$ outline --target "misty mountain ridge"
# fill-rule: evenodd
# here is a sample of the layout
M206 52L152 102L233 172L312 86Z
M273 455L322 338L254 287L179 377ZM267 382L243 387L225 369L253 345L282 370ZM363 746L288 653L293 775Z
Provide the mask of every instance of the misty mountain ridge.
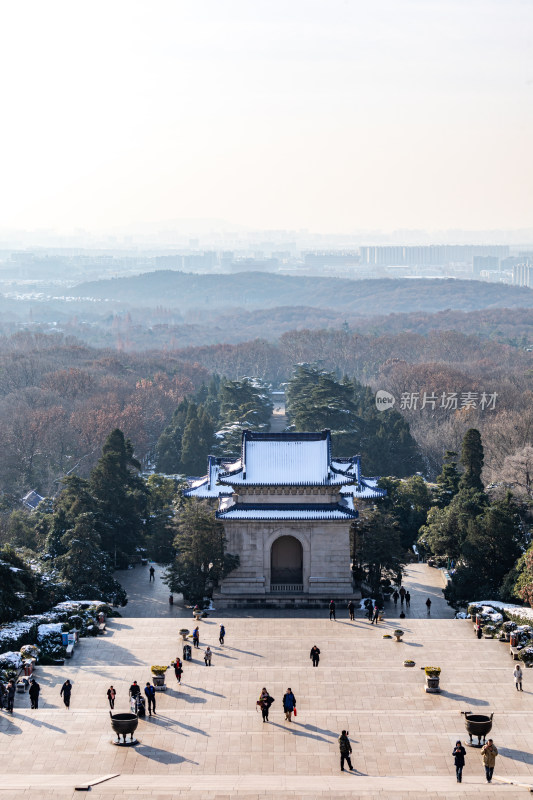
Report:
M141 307L163 306L169 308L204 310L241 307L249 310L285 306L302 306L344 309L364 315L420 311L436 312L448 309L468 311L492 308L531 308L533 304L533 291L528 288L469 280L439 279L369 279L359 280L280 275L272 273L256 272L202 274L165 270L126 277L80 283L71 292L79 297L119 302L122 306Z

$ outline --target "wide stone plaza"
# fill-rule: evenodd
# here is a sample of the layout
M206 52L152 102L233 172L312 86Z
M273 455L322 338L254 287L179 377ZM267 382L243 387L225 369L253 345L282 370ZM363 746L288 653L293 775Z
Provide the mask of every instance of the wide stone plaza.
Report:
M533 780L533 670L524 672L524 693L515 692L509 646L493 640L476 640L471 622L456 620L442 598L440 572L424 565L411 565L405 582L412 595L411 607L401 625L405 633L403 643L381 638L399 625L400 605L387 604L385 620L375 628L359 613L352 623L345 608L338 606L337 622L330 622L327 611L217 611L200 623L201 647L185 665L182 685L178 687L172 669L167 672L168 691L157 695L157 716L139 721L137 747L114 747L105 690L113 683L117 691L116 711L129 711L128 688L134 679L142 685L151 679L150 664L167 664L182 651L178 628L194 628L189 610L168 603L158 568L155 583L149 583L146 566L122 574L131 599L122 619L110 620L106 635L82 640L70 662L59 668L38 667L36 676L42 688L39 710L31 711L28 696L17 695L14 715L0 714L2 773L0 797L63 800L81 795L74 787L110 778L91 787L91 795L109 800L129 798L252 799L267 797L286 798L447 798L464 794L498 798L525 797ZM461 711L495 713L492 735L499 750L493 785L486 784L479 750L468 747L463 783L457 785L451 752L457 738L468 739ZM350 731L355 772L340 772L337 738L343 727ZM441 666L441 695L425 694L421 665ZM281 696L289 685L297 697L298 716L291 724L284 721ZM264 685L275 699L268 724L263 724L255 702ZM67 676L73 683L71 710L65 710L58 691ZM308 654L313 643L322 650L319 668L313 668ZM203 652L208 643L214 652L212 668L204 667ZM219 623L226 625L226 646L218 646ZM425 601L429 595L433 601L431 617L427 617ZM402 666L406 657L416 660L414 669Z

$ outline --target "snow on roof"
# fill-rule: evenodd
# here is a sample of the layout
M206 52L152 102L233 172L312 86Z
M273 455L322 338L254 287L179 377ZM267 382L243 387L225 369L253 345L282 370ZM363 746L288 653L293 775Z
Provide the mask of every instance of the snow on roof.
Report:
M192 480L189 488L183 491L184 496L206 498L216 498L222 495L232 495L232 489L220 486L218 482L220 471L228 468L228 462L213 456L208 456L208 470L206 475L201 478Z
M25 495L22 499L22 502L25 507L31 510L36 509L39 504L44 498L39 494L36 491L32 490Z
M265 520L344 520L357 518L358 512L349 507L349 503L325 504L242 504L232 504L227 510L216 512L216 517L220 519Z
M220 474L220 483L227 485L328 485L353 483L355 477L354 459L348 459L331 461L331 436L329 430L316 433L265 433L246 430L243 434L241 459L231 468Z

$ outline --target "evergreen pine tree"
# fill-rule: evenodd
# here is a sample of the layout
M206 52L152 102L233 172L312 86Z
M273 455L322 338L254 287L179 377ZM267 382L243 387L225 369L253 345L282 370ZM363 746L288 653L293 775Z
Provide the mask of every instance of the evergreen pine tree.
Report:
M134 459L131 442L125 439L122 431L116 429L111 432L103 446L102 455L91 474L89 484L96 503L96 526L101 537L102 547L112 558L115 566L127 564L128 558L142 542L143 520L148 495L146 486L137 474L140 467L139 462Z
M445 455L441 473L436 478L437 487L435 494L436 505L440 508L446 508L457 493L459 488L460 475L457 468L457 453L453 451L447 450Z
M459 485L461 489L472 489L482 493L484 489L481 477L484 459L483 447L480 432L476 429L472 428L466 432L462 442L461 456L460 461L464 469Z

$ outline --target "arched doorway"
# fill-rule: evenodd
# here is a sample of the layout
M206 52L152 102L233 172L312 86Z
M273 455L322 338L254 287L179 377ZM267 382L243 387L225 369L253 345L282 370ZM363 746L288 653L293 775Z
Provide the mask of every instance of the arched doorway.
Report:
M276 539L272 545L271 552L271 584L303 584L303 549L301 544L295 537L286 535Z

